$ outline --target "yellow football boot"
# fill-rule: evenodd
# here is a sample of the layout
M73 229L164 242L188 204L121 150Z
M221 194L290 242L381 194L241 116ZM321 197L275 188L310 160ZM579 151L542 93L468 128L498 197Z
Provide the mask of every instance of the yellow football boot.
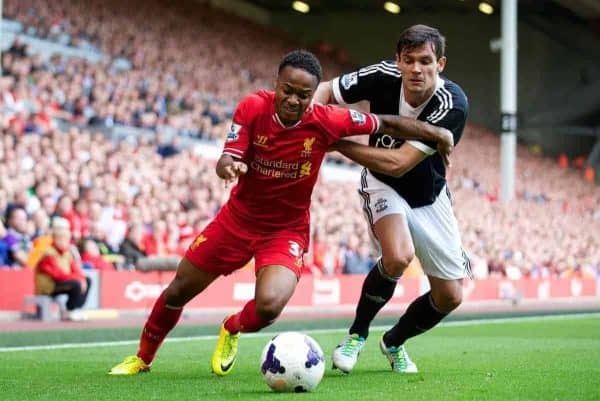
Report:
M212 371L217 375L224 376L230 373L235 363L238 349L238 345L240 334L230 334L228 330L226 330L223 323L220 329L219 336L214 353L213 354L211 363Z
M109 375L132 375L140 373L147 372L150 370L150 365L147 365L139 356L133 355L125 358L123 362L120 363L115 366L109 371Z

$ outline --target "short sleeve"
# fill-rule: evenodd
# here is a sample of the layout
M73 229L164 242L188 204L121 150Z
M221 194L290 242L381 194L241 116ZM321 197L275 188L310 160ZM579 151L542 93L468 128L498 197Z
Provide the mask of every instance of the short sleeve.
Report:
M333 106L327 106L326 109L328 119L329 131L331 134L331 143L335 142L340 139L348 136L361 135L370 135L378 131L380 123L376 115L369 113L364 113L359 111Z
M251 95L241 100L234 113L232 123L226 137L223 153L239 159L243 159L248 149L250 141L250 131L259 99L256 95Z
M449 88L443 87L437 90L419 119L434 125L445 128L452 132L455 145L459 142L465 125L468 111L468 102L466 97L462 91L458 86L452 86ZM432 142L408 141L414 146L429 154L435 153L436 143Z
M399 77L400 73L396 68L394 63L384 61L365 67L353 72L348 73L334 79L332 83L333 94L337 103L341 105L355 103L364 100L372 101L373 98L381 88L382 82L386 82L386 77L392 76Z

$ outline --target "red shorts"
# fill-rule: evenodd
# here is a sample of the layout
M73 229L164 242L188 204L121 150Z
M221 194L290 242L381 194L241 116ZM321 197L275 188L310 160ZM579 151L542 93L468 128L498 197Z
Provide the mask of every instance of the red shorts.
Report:
M282 265L293 271L299 279L303 265L303 257L307 241L307 230L289 229L266 234L253 232L246 227L242 227L233 221L228 211L222 209L212 222L195 239L185 253L185 257L198 268L205 271L217 274L227 275L243 267L254 257L255 261L255 273L266 266L275 265Z

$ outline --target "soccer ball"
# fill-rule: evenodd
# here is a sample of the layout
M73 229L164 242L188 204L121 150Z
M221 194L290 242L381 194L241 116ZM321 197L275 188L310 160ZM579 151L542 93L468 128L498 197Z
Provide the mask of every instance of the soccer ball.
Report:
M325 368L325 359L322 349L314 339L307 335L296 332L286 332L275 336L267 343L262 353L261 362L261 371L267 384L276 392L306 392L314 390L322 379Z

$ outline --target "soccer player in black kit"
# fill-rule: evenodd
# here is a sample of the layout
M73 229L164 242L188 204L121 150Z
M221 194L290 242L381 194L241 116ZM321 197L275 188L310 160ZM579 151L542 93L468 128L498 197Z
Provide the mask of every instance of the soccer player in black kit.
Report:
M396 324L384 334L380 341L380 349L389 361L394 372L405 373L417 373L417 365L410 360L404 345L406 340L431 329L462 302L462 279L470 273L468 260L462 248L460 236L445 178L447 160L436 151L436 144L419 141L404 141L385 135L375 135L369 138L369 146L347 141L339 141L333 148L365 167L362 173L359 191L362 198L364 211L382 255L365 279L353 323L346 336L333 352L333 366L347 373L352 370L368 336L370 323L378 312L392 297L397 281L416 254L428 278L430 290L412 302ZM445 39L437 29L423 25L414 25L403 31L397 44L395 61L383 61L320 84L314 102L348 104L369 100L371 113L396 114L427 122L451 130L455 144L460 140L468 112L468 102L463 90L455 83L440 75L446 65Z

